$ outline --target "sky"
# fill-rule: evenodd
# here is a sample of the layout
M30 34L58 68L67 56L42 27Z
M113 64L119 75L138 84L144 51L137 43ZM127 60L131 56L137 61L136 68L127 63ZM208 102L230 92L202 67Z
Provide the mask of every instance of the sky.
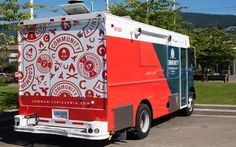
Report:
M195 12L204 13L217 14L221 14L236 15L236 0L176 0L180 5L176 7L182 6L186 6L189 8L182 10L185 12ZM44 17L61 15L63 12L63 11L59 6L59 5L64 4L68 2L68 0L34 0L34 3L37 4L43 4L49 7L53 6L52 7L60 10L59 13L51 13L48 9L42 10L35 10L35 14L36 13L38 18ZM91 1L93 1L94 5L94 10L97 11L104 11L105 9L105 0L83 0L89 9L91 5ZM123 0L110 0L111 5L114 2L120 2ZM28 0L19 0L22 1L30 1Z

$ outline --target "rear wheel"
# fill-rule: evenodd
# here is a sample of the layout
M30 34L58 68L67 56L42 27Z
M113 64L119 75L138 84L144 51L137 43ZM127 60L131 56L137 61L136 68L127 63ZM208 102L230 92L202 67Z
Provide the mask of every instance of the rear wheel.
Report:
M135 130L136 128L137 137L140 139L144 138L148 135L149 131L150 131L152 118L150 108L149 109L148 105L144 104L140 104L137 111L136 120L136 125Z
M185 116L189 116L192 115L192 114L194 110L194 104L195 100L193 94L190 94L188 98L188 106L187 107L183 109L181 114Z

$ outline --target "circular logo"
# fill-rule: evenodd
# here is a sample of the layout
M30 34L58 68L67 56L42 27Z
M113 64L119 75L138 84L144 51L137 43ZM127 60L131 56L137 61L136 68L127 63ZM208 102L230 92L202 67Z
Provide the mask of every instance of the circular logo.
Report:
M69 81L61 81L52 86L50 93L50 96L68 97L81 97L81 93L78 87L73 83Z
M94 96L94 92L92 90L88 90L85 92L85 96L88 98L93 98Z
M38 92L36 92L35 91L34 96L40 96L42 95Z
M72 94L67 91L62 91L57 95L60 97L65 97L63 98L68 97L74 97L71 95Z
M100 45L97 49L97 51L98 55L103 56L107 55L106 54L106 47L104 45Z
M78 68L79 74L83 77L87 79L91 79L96 78L101 71L101 62L98 56L94 54L90 53L87 53L85 54L79 58L78 63Z
M66 31L70 30L72 26L70 21L62 21L61 24L61 28L65 31Z
M22 31L20 33L21 37L26 39L26 41L31 42L35 41L41 38L45 32L46 28L45 24L35 24L31 25L28 25L24 26Z
M19 81L23 80L24 76L23 72L19 71L18 72L18 79Z
M19 72L19 78L18 76L19 84L19 91L23 91L29 88L32 84L34 80L35 76L35 69L33 64L32 64L28 66L24 69L24 74L23 72Z
M27 45L23 50L23 56L25 60L29 62L33 61L36 57L37 56L37 52L36 48L32 45Z
M70 56L70 52L68 48L67 48L64 47L60 49L58 53L58 57L63 61L64 61L68 60Z
M26 92L25 91L24 96L31 96L30 92Z
M49 73L52 67L52 59L48 56L50 55L43 54L42 55L41 54L37 60L37 64L36 62L37 68L41 73Z

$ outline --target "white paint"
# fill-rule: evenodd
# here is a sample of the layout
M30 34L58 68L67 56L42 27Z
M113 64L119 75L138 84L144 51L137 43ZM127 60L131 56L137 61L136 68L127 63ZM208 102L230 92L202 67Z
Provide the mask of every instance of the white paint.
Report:
M222 115L203 115L195 114L190 115L193 117L206 117L210 118L208 117L219 118L236 118L236 116Z
M236 105L226 105L212 104L195 104L196 108L198 106L211 107L231 107L236 108Z
M236 113L236 110L229 110L215 109L195 109L195 111L199 111L212 112L229 112Z
M51 134L65 136L70 137L87 139L94 140L99 140L106 139L109 137L108 126L108 122L96 121L72 121L75 122L80 122L85 124L76 128L75 129L74 124L72 129L71 125L69 126L71 127L66 126L65 127L59 126L54 126L56 125L51 122L46 124L49 126L43 125L31 126L27 126L26 120L23 115L17 115L16 117L15 115L15 120L20 120L20 125L14 127L14 130L18 132L25 132L39 134ZM99 129L99 133L97 134L93 132L94 133L86 133L82 131L84 131L89 129L90 128L94 130L95 129ZM48 119L44 119L42 120L46 120ZM68 123L70 124L72 123L70 122Z
M31 8L30 7L30 11L31 19L30 17L31 21L34 17L34 12L32 4L33 6L33 0L30 0Z
M106 22L106 31L108 36L113 36L115 37L129 39L142 41L167 45L167 44L173 46L185 48L189 48L190 47L189 38L188 36L171 31L163 29L149 25L135 21L121 17L116 16L109 14L105 14ZM141 28L143 33L142 32L140 36L135 36L135 33L131 33L133 32L139 28ZM168 42L168 36L171 36L172 40ZM120 29L122 31L116 31ZM151 33L146 33L148 32L153 32ZM110 26L114 25L114 27Z

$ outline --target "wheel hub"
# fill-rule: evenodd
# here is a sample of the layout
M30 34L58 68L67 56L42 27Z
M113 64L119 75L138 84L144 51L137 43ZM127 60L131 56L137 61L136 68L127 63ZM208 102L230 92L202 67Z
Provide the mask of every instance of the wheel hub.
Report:
M194 105L194 100L192 96L189 96L188 103L188 107L189 111L193 111Z
M140 127L143 133L147 132L149 127L150 121L149 115L147 111L146 110L142 112L140 116Z

